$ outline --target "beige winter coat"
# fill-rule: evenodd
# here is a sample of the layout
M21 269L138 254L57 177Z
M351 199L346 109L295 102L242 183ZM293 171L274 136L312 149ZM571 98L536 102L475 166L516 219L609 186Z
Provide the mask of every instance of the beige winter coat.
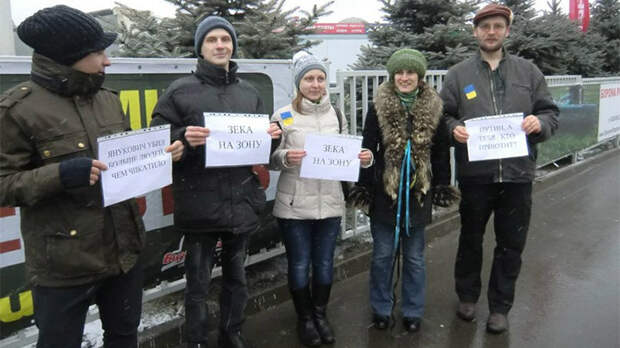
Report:
M334 109L330 104L328 96L324 96L320 104L315 104L304 98L302 104L302 113L295 112L290 104L277 110L272 117L272 121L278 121L283 130L281 144L271 156L270 167L274 170L281 170L278 184L273 213L274 217L289 219L323 219L332 217L343 216L345 205L341 182L335 181L303 178L299 176L300 166L289 166L285 163L286 153L289 149L303 149L305 144L305 134L314 132L338 134L340 129L338 117ZM342 126L343 133L348 133L348 125L343 117ZM282 119L287 112L291 113L292 117Z

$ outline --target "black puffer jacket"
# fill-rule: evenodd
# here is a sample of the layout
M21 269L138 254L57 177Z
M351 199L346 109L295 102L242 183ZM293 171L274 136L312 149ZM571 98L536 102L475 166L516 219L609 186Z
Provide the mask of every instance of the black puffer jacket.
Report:
M187 126L204 126L203 112L249 113L254 114L264 113L262 102L256 90L248 83L239 79L236 74L238 67L235 62L230 62L230 68L228 72L224 69L199 58L196 72L190 76L179 79L173 82L160 99L154 111L151 125L171 124L171 141L182 140L185 144L185 151L181 160L173 165L173 188L175 205L174 216L175 226L185 233L230 232L237 234L251 232L258 228L258 215L265 205L265 194L250 166L238 167L205 168L205 149L203 145L192 149L183 137Z

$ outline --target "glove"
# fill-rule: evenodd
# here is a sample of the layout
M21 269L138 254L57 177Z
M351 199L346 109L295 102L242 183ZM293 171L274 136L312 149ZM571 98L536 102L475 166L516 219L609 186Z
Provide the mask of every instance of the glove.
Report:
M90 182L90 176L92 164L92 159L85 157L80 157L71 159L61 162L59 167L60 179L65 189L77 188L78 187L89 186Z
M438 185L433 188L433 195L432 200L433 204L439 206L444 207L448 207L458 202L461 198L460 191L456 188L452 186L446 185Z

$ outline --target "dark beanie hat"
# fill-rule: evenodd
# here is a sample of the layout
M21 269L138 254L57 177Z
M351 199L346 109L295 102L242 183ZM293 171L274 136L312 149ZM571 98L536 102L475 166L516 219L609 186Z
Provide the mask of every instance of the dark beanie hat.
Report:
M388 60L386 67L391 81L394 81L394 74L399 71L408 70L414 71L417 73L419 81L423 79L425 75L427 67L427 62L423 54L417 50L405 48L394 52Z
M221 17L217 16L208 16L199 24L195 33L194 43L195 47L195 52L198 57L202 57L201 50L204 38L210 31L214 29L219 28L226 30L230 35L232 39L233 46L233 50L232 55L234 56L236 52L237 48L237 38L235 30L231 23L225 19Z
M478 11L475 15L473 20L474 26L477 26L479 22L483 19L494 16L503 16L506 20L508 25L511 25L513 17L512 12L509 8L503 5L495 3L490 3Z
M104 32L100 24L91 16L79 10L63 5L58 5L53 7L42 9L26 19L18 26L17 31L19 38L37 52L61 64L69 66L91 53L105 49L113 43L116 38L116 33Z

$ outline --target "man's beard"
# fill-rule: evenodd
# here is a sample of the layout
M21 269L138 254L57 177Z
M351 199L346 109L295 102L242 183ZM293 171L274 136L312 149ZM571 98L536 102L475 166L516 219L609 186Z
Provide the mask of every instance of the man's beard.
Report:
M503 40L497 40L496 43L490 46L486 44L483 42L479 44L480 49L485 52L490 53L494 53L501 49L503 45Z

